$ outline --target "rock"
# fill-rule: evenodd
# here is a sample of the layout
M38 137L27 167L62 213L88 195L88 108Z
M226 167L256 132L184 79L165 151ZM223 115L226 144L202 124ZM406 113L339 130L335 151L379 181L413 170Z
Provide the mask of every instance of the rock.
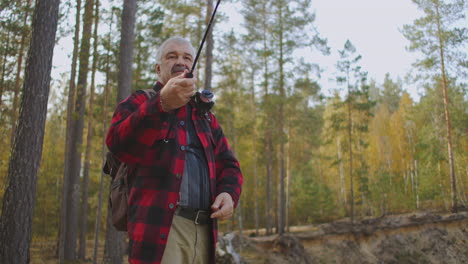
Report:
M218 236L218 243L216 249L216 264L239 264L246 263L240 255L239 253L240 249L243 245L242 240L247 241L244 237L244 239L234 233L229 233L223 236Z
M308 255L299 239L294 236L290 234L284 234L279 236L274 240L273 244L273 248L274 252L281 254L291 260L291 263L306 264L312 263L312 258Z

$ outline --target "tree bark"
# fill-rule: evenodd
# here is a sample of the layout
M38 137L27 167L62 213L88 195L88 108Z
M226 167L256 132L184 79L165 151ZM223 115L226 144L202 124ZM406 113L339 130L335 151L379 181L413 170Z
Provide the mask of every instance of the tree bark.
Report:
M351 87L349 81L349 67L347 70L347 86L348 96L347 101L348 123L347 131L348 133L348 143L349 147L348 151L349 155L349 166L350 188L350 215L351 221L353 224L354 220L354 216L355 212L354 205L354 187L353 180L354 182L353 171L353 162L352 139L352 126L353 122L352 120L351 99L352 101Z
M87 126L88 128L87 141L84 161L85 161L84 167L82 191L81 212L81 218L80 241L79 249L78 254L79 259L85 260L86 256L86 242L88 210L88 194L89 176L90 164L92 155L93 127L93 117L95 82L95 76L97 68L98 53L97 49L98 45L98 36L99 12L99 0L96 0L95 4L94 15L93 49L93 58L92 71L88 112L88 122Z
M259 231L259 220L258 191L259 193L258 186L257 161L257 128L256 123L257 115L255 99L255 72L256 71L252 70L251 83L251 105L253 108L253 113L252 117L253 125L253 134L252 138L253 154L253 165L254 187L254 208L255 228L255 233L258 237Z
M273 150L272 143L270 127L267 127L265 133L265 144L266 166L266 213L265 217L266 223L266 233L267 235L271 234L272 230L271 197L272 159L271 154ZM268 58L264 53L263 57L264 79L264 97L265 105L267 105L269 101L269 75ZM268 48L267 39L267 25L265 19L263 19L262 24L263 45L265 52ZM262 3L262 13L266 14L267 6L266 8L266 3Z
M271 184L272 178L272 151L273 151L270 132L268 131L267 130L265 151L266 153L266 163L267 161L266 168L266 203L266 234L268 235L272 233L272 215L271 188L272 182Z
M101 226L102 209L102 205L104 188L104 174L101 170L98 204L96 221L95 232L94 252L93 257L93 264L98 264L97 253L99 245L99 238ZM103 135L105 135L107 131L108 115L108 101L109 93L110 71L110 50L108 48L106 58L106 79L104 89L104 98L103 115L102 113L103 121L102 119L103 127ZM104 165L106 154L105 136L102 139L102 161ZM108 42L111 43L111 33L112 31L114 11L112 10L111 16L111 20L109 25L109 29ZM99 1L97 0L97 6Z
M51 67L58 20L59 0L37 0L32 25L32 38L26 65L25 80L23 87L23 94L16 138L13 147L9 165L8 182L3 201L2 215L0 222L0 263L30 263L29 249L31 240L32 221L35 203L37 180L37 175L42 154L42 148L47 110L47 104L49 93Z
M213 53L214 43L213 36L212 31L213 33L214 21L213 24L210 29L207 35L206 42L206 55L205 76L205 82L204 89L211 91L212 89L212 73ZM208 26L211 16L213 12L213 0L207 0L207 9L206 16L205 25Z
M337 137L337 156L339 161L339 165L340 185L340 201L345 208L347 203L346 194L346 187L345 182L344 171L343 156L341 150L341 137Z
M85 9L83 17L83 28L79 58L80 62L78 74L78 79L74 112L72 118L70 153L70 161L69 172L70 178L68 191L67 210L65 234L65 260L76 260L76 251L78 219L80 181L81 163L81 150L83 139L84 122L86 105L86 99L87 77L89 69L89 61L91 32L93 20L93 10L94 0L86 0L85 5Z
M419 209L420 207L419 190L419 179L418 164L417 160L414 160L414 170L415 186L416 204L416 209Z
M291 154L290 150L291 146L291 136L293 137L295 136L291 134L292 129L291 124L289 116L286 120L287 124L287 129L289 132L286 137L287 138L286 149L286 156L287 158L285 162L286 163L285 168L286 173L285 177L286 181L285 186L285 229L286 232L290 232L290 221L289 217L290 201L290 193L291 171Z
M126 250L123 248L124 240L126 233L117 231L112 224L111 217L111 209L108 205L107 224L106 241L104 251L104 256L103 263L116 264L123 264L123 252ZM110 192L110 188L108 191Z
M280 137L284 139L284 101L286 96L284 84L284 72L283 45L283 20L282 22L283 14L282 16L283 3L281 0L278 7L279 9L278 15L279 23L279 40L279 58L278 62L279 70L279 93L280 97L279 110L279 126L278 128ZM280 139L280 150L279 154L280 168L280 182L279 213L278 234L283 234L285 227L285 165L285 143Z
M119 70L117 104L118 103L130 95L131 91L132 75L133 53L134 38L135 36L134 31L135 27L137 3L136 0L124 0L122 15L122 26L120 46ZM108 218L106 240L106 249L108 249L105 253L105 258L113 264L117 264L122 263L123 250L122 246L123 240L123 233L116 230L109 221L110 213L108 211Z
M5 74L6 70L7 58L9 52L10 46L10 32L8 29L7 34L7 40L6 42L4 55L2 59L2 72L0 80L0 107L2 104L2 99L4 91L5 83Z
M21 36L19 53L18 54L17 67L15 79L14 89L13 104L11 122L11 128L12 126L11 135L11 142L14 142L14 138L16 133L16 128L15 124L17 120L18 116L18 105L20 90L21 78L22 68L23 64L24 50L26 46L26 41L28 37L28 30L25 29L28 27L28 18L30 13L28 10L24 15L22 35ZM31 0L27 0L26 6L29 7Z
M195 37L196 43L201 43L201 40L203 36L203 25L207 23L203 21L207 19L206 18L204 19L203 9L204 5L203 1L196 1L198 2L198 6L197 7L199 11L198 13L197 11L197 26L195 30ZM195 70L197 80L201 80L200 76L201 72L202 71L198 70L196 72ZM199 60L198 64L198 69L199 69L203 68L202 64L202 60Z
M65 255L65 244L67 208L69 184L70 180L69 170L71 162L70 146L72 139L72 134L71 130L72 126L72 115L75 103L75 92L76 88L75 85L77 62L79 46L79 41L81 6L81 0L77 0L76 3L75 31L74 38L74 43L71 68L71 74L69 84L68 96L67 111L65 150L64 169L64 174L62 188L62 195L60 217L59 240L58 247L59 263L64 263Z
M136 0L124 0L124 4L123 8L122 17L120 48L119 68L118 89L117 103L123 100L130 95L131 91L132 75L133 53L134 39L135 35L134 33L135 25L137 4Z
M442 82L444 101L444 109L446 122L447 134L447 147L449 163L451 184L451 191L452 211L455 212L458 210L458 205L457 188L455 171L454 160L454 156L452 144L451 133L451 121L449 107L449 103L447 82L445 70L444 45L442 37L441 26L441 20L439 12L439 3L440 2L436 1L437 29L437 33L439 44L439 55L441 63L441 69Z

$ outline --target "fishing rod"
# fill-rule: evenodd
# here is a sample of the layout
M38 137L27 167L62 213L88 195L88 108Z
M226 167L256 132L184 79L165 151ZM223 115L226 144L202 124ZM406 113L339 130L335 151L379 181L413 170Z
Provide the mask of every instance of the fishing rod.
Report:
M187 78L193 78L193 72L195 68L200 55L202 49L206 38L211 27L214 17L216 13L221 0L218 0L214 10L211 17L208 25L203 37L199 48L196 55L191 71L188 73L186 75Z
M213 107L214 103L212 100L214 95L211 91L207 90L203 90L201 93L197 91L194 97L195 101L197 105L198 111L201 115L206 115L209 110ZM215 8L212 14L201 42L192 66L191 71L186 74L185 78L193 78L193 72L195 68L207 36L209 32L216 13L221 0L218 0L216 4Z

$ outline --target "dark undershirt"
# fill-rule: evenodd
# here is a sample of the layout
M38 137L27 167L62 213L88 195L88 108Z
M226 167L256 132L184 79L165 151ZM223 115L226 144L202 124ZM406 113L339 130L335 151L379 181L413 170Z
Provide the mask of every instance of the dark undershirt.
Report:
M191 207L191 208L204 209L208 210L210 207L210 199L209 176L208 168L203 147L197 135L193 121L191 117L192 107L187 103L187 128L187 142L185 158L184 174L182 180L180 192L179 205Z

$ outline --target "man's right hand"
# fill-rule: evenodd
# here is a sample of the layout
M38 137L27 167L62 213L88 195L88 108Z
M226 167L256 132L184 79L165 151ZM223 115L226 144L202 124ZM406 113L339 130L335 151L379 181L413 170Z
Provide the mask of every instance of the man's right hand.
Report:
M189 70L185 70L184 72L177 76L172 78L165 84L160 93L162 104L162 106L165 111L169 111L181 107L189 102L191 98L196 92L196 78L184 78L188 71Z

